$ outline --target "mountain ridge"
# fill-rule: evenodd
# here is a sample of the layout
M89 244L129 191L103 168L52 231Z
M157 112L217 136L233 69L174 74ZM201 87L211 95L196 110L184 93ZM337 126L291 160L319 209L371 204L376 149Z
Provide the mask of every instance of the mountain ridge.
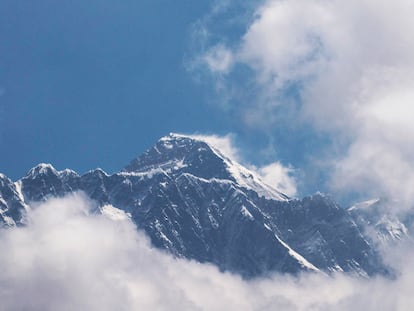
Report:
M25 225L24 213L31 202L44 201L52 197L60 197L76 191L81 191L97 202L97 212L102 212L103 206L112 206L128 214L133 222L150 237L152 244L177 256L215 264L222 270L238 273L247 278L265 275L270 272L293 273L312 271L327 273L342 271L366 277L380 273L387 273L387 268L382 264L380 256L368 236L364 235L361 224L357 224L348 211L339 207L330 197L319 193L302 199L292 199L267 185L254 173L224 155L214 147L199 139L177 134L171 134L162 138L152 147L118 173L108 174L99 168L80 175L69 169L58 171L49 164L39 164L18 181L13 182L4 175L0 175L0 220L4 226Z

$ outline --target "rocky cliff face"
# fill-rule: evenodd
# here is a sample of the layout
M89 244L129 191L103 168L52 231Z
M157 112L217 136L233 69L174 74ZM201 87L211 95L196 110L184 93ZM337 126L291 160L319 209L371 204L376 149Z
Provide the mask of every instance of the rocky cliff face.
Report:
M76 191L82 191L98 203L96 212L105 212L104 207L110 205L128 213L139 229L144 230L150 238L154 246L163 249L177 256L215 264L221 269L237 273L249 278L275 271L285 273L298 273L304 271L321 271L325 272L342 271L365 276L387 272L372 242L363 232L360 222L355 222L349 211L340 208L330 197L319 194L299 200L290 198L266 184L254 173L225 156L218 150L205 141L193 137L172 134L162 138L151 148L141 156L135 159L120 172L110 175L99 169L91 171L81 176L71 170L57 171L49 164L41 164L29 171L27 175L15 183L0 174L0 222L4 226L25 225L24 214L31 202L44 201L51 197L58 197Z

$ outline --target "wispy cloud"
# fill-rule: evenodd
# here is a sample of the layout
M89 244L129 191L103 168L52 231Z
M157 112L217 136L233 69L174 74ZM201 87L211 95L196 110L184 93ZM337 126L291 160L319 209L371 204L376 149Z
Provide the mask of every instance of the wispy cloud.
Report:
M256 171L268 185L270 185L289 196L294 197L297 193L297 187L295 178L293 177L294 173L294 168L290 167L283 166L279 161L268 164L262 167L255 168Z
M128 219L115 221L102 215L91 214L91 202L82 195L76 194L62 199L53 199L34 208L29 213L29 224L25 227L2 230L0 234L0 299L5 310L146 310L293 310L407 310L413 305L414 273L410 259L413 253L408 253L402 266L404 272L398 280L378 278L364 280L338 275L331 278L313 274L294 277L275 275L269 278L246 281L237 276L220 272L213 266L175 258L152 248L143 233L138 232Z
M234 139L234 135L230 134L225 135L203 134L197 133L199 134L191 134L187 136L189 136L206 142L210 145L214 147L218 150L223 153L223 155L233 160L238 161L242 161L242 156L240 150L235 146Z
M233 55L231 51L222 45L217 45L207 51L205 55L203 56L202 60L213 73L222 73L224 74L229 71L232 64L233 59Z
M256 173L264 182L289 196L295 196L297 193L297 186L295 178L295 169L289 165L285 166L279 160L262 166L253 165L245 161L245 158L242 152L237 146L235 142L235 135L229 134L224 136L216 135L194 134L189 136L205 141L220 151L227 157L244 165L248 168Z

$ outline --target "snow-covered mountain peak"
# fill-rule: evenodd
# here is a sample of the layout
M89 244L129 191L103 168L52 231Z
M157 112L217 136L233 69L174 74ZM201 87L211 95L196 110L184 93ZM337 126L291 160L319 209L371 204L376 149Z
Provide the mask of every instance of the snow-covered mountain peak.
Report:
M181 158L190 152L206 153L210 153L223 160L233 161L237 160L222 149L224 147L221 146L214 141L226 140L215 136L189 135L174 133L169 133L169 134L159 139L157 143L147 151L155 151L155 153L162 154L170 160Z
M222 137L214 135L207 135L189 134L191 135L175 133L170 133L170 134L161 138L160 141L164 141L166 145L170 145L173 140L175 142L180 141L182 142L191 140L191 141L205 144L217 154L222 158L227 158L237 162L237 158L234 152L233 152L229 138L226 136Z
M58 175L58 173L56 169L50 164L46 163L41 163L29 170L29 171L25 177L26 178L35 178L36 176L43 175Z
M0 185L3 183L9 183L10 181L10 179L5 175L1 173L0 174Z
M126 172L133 172L137 173L154 172L154 170L162 170L169 173L179 174L184 172L207 179L215 178L224 179L229 178L222 159L204 142L187 136L175 134L171 134L163 137L153 146L140 156L132 161L124 170Z
M109 174L103 170L104 169L98 167L98 168L91 170L89 170L89 171L84 174L86 175L96 175L105 176L109 176Z
M65 178L72 176L79 176L76 172L70 169L66 169L59 171L54 168L52 164L46 163L40 163L28 171L28 172L24 178L25 179L35 179L41 177L45 177L52 176L56 177Z
M263 182L259 176L254 172L241 165L226 155L207 139L202 136L183 135L181 134L172 133L163 137L152 147L139 157L133 160L124 170L125 173L151 174L151 176L156 172L169 174L175 176L182 174L189 174L207 180L224 180L234 182L236 186L242 187L256 192L261 196L271 199L281 201L289 200L288 196L270 186Z
M73 176L80 176L73 170L69 169L65 169L61 171L58 171L58 174L63 178L65 178Z

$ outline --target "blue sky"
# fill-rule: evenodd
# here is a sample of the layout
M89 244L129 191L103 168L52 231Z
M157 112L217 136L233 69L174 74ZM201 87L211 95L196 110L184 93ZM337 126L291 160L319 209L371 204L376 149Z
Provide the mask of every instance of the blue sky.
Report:
M191 25L207 11L207 5L196 4L192 1L182 1L178 4L168 1L68 1L58 2L44 0L33 2L0 1L0 56L0 84L4 94L0 97L2 114L0 169L15 179L38 162L51 162L59 168L72 167L81 172L100 166L109 171L117 170L163 135L171 131L227 131L226 121L217 110L206 104L203 89L193 83L192 78L184 67L184 60L189 44L189 33Z
M213 6L212 2L183 1L176 3L169 1L125 1L121 3L110 1L66 1L59 3L43 0L36 3L9 1L0 1L0 40L5 43L0 47L1 57L0 84L4 94L0 97L2 114L0 170L13 178L18 178L38 162L50 162L58 168L70 167L82 173L98 166L110 172L118 170L162 136L170 132L227 134L235 133L251 161L265 162L271 160L273 152L263 160L256 158L249 149L265 148L269 142L268 136L251 128L246 130L244 124L234 118L235 113L214 105L217 95L211 89L205 75L199 81L195 73L188 69L188 64L198 51L193 32L196 25L208 15ZM237 34L242 22L230 26L225 24L227 16L223 13L224 23L217 31L226 31L227 35ZM282 136L285 141L280 144L289 144L289 140Z
M49 162L59 169L69 167L81 173L99 166L109 172L117 171L161 137L171 132L225 135L230 133L243 161L258 168L275 163L284 166L295 180L299 196L319 190L330 192L346 202L355 197L392 196L399 192L408 201L412 196L414 150L409 147L414 140L411 118L414 64L412 57L414 50L410 34L414 28L409 13L413 6L405 1L375 3L371 0L342 2L338 0L314 1L253 0L241 4L236 1L97 1L22 1L0 0L0 171L14 179L23 176L28 169L40 162Z

